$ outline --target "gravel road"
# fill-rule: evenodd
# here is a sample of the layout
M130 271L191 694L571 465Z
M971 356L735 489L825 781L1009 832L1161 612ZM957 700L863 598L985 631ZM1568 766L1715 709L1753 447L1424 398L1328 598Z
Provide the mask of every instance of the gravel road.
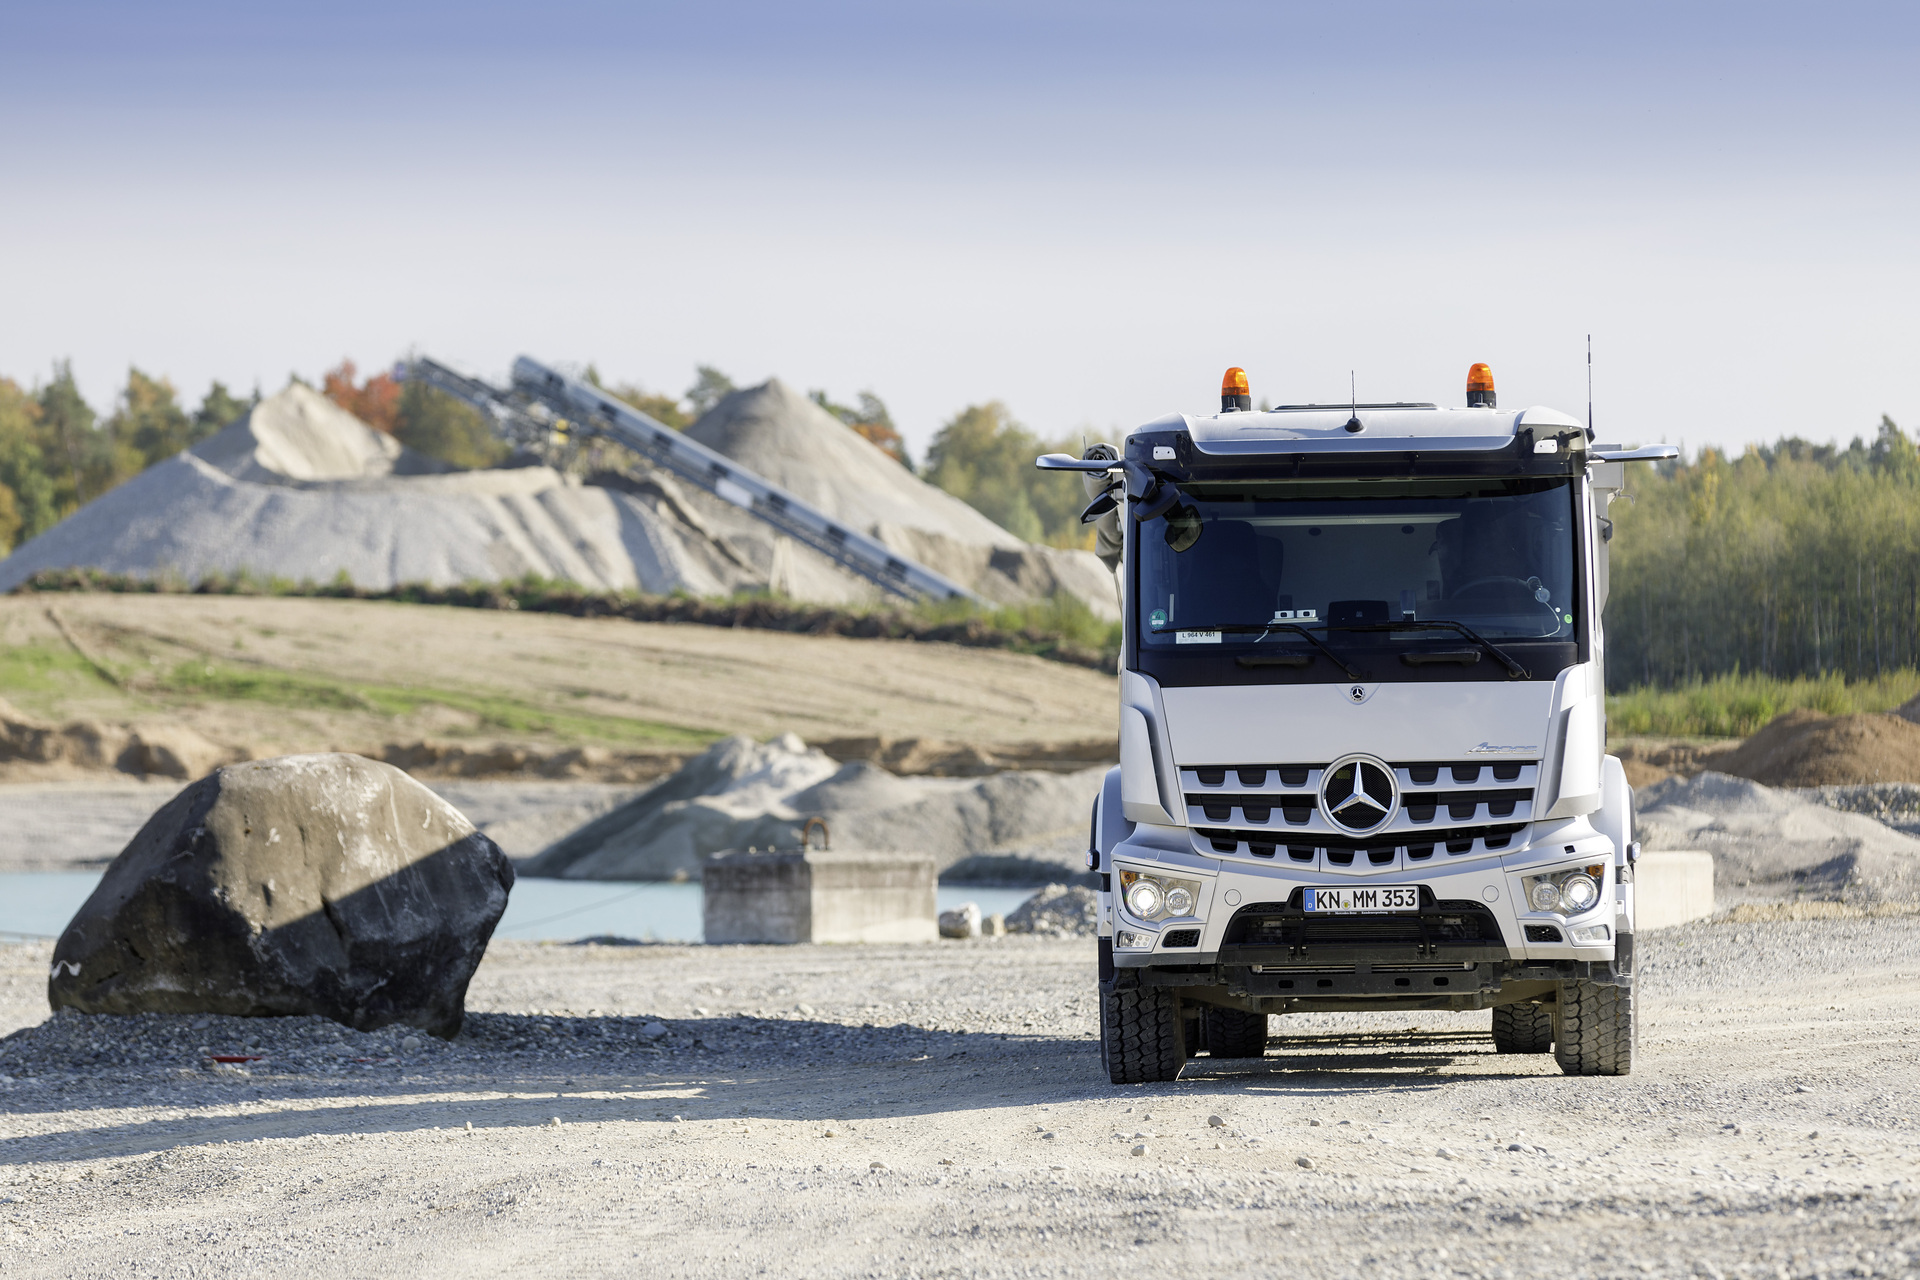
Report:
M447 1045L397 1029L365 1036L314 1020L46 1017L44 945L0 947L0 1110L0 1276L213 1275L1029 1276L1033 1275L1906 1276L1920 1272L1916 1098L1920 1083L1920 919L1693 924L1644 939L1641 1065L1628 1079L1566 1079L1547 1057L1494 1055L1484 1015L1335 1015L1282 1019L1265 1061L1194 1061L1178 1083L1113 1088L1097 1066L1091 946L1084 940L1012 938L916 947L626 948L495 943L473 986L467 1030Z

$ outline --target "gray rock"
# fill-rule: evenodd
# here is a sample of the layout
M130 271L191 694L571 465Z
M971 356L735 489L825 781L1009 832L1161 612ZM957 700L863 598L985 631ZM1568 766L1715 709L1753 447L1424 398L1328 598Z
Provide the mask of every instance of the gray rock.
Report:
M1098 932L1098 896L1093 890L1079 886L1053 885L1041 890L1005 918L1008 932L1059 936L1092 936Z
M938 929L942 938L965 939L981 936L982 928L982 916L978 903L968 902L954 909L940 913L938 917Z
M249 1016L316 1014L364 1031L400 1022L449 1039L461 1028L466 988L505 906L515 875L505 854L445 801L394 767L351 755L317 753L229 766L190 786L155 813L114 862L56 944L48 991L51 1006L89 1013L204 1013Z

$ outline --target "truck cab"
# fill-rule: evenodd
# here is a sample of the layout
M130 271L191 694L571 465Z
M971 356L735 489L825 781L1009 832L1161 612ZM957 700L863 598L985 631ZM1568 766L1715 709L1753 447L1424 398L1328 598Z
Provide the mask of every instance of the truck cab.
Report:
M1049 454L1039 466L1084 473L1105 548L1115 548L1125 624L1120 677L1120 757L1094 806L1087 863L1100 880L1101 1053L1114 1083L1173 1079L1191 1055L1261 1056L1270 1015L1324 1010L1491 1009L1494 1045L1505 1053L1553 1053L1568 1074L1625 1074L1633 1064L1633 864L1631 796L1618 761L1603 754L1607 507L1629 459L1673 456L1673 449L1599 450L1580 420L1545 407L1499 410L1486 366L1474 366L1465 408L1412 403L1251 407L1243 372L1229 369L1219 414L1162 417L1081 458Z

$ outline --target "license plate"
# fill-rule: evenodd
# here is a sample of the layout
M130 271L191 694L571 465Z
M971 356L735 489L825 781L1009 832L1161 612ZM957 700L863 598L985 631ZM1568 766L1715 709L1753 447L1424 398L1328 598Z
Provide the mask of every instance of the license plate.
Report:
M1305 910L1309 912L1343 914L1395 912L1418 912L1420 905L1420 894L1418 886L1370 886L1366 887L1310 888L1303 893Z

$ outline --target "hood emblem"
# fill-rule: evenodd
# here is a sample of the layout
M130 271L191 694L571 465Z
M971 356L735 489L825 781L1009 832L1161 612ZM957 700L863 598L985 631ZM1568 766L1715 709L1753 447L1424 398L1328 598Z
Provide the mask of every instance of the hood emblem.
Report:
M1365 685L1356 683L1348 687L1346 694L1350 702L1357 705L1366 702L1371 695L1372 689Z
M1397 812L1400 798L1397 776L1388 765L1374 757L1366 755L1349 755L1334 762L1324 771L1319 796L1319 808L1323 817L1337 829L1358 836L1371 835L1388 825Z

